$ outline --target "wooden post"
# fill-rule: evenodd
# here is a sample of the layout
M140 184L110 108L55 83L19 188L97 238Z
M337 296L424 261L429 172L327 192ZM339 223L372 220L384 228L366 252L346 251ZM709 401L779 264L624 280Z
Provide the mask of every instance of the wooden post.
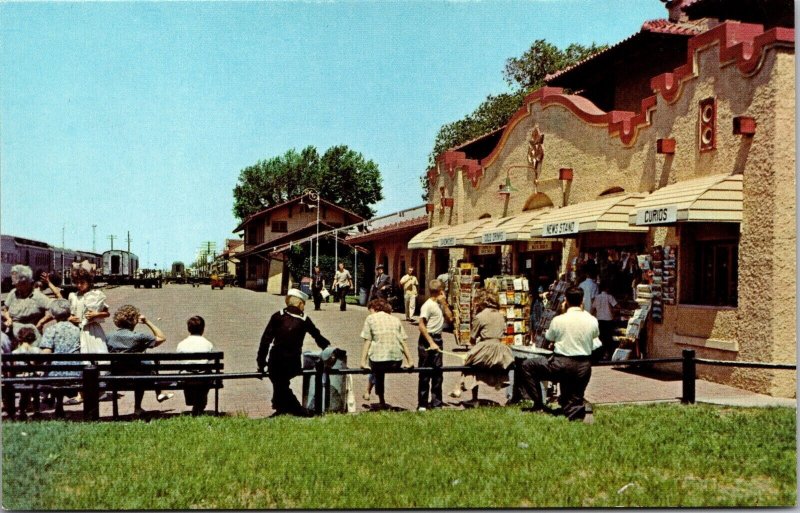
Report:
M682 366L682 397L681 402L684 404L694 404L696 399L696 391L695 387L696 383L696 370L695 351L690 349L684 349L682 352L683 359Z
M84 420L99 420L99 370L97 366L93 365L89 365L83 369L82 375L83 381L83 388Z

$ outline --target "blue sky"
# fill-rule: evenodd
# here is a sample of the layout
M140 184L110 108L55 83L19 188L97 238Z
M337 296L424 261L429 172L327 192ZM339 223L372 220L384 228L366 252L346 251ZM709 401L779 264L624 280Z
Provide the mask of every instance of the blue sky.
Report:
M344 143L380 165L386 199L376 206L379 215L422 204L419 181L439 127L472 111L487 95L508 91L501 74L506 58L520 56L535 39L545 39L562 48L570 43L614 43L637 31L645 20L667 16L660 0L531 0L527 1L391 2L270 2L0 3L0 231L60 245L63 227L68 248L92 250L92 224L97 225L97 251L109 249L108 234L116 235L115 247L123 247L127 231L143 264L164 266L175 260L191 262L203 241L223 242L237 223L232 213L232 190L243 167L293 148L315 145L319 151Z

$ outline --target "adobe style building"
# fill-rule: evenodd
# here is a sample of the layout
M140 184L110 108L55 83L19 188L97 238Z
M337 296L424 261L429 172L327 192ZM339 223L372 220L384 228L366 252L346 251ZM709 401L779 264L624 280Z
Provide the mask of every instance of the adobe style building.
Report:
M283 294L288 290L290 277L285 263L285 254L295 244L314 244L311 240L317 233L321 233L357 223L363 220L360 216L323 199L319 198L319 226L317 222L316 200L311 200L307 195L297 197L280 204L262 210L250 216L239 224L232 232L244 232L244 250L235 255L243 268L239 272L244 275L244 286L249 289L264 291L277 294ZM335 236L343 238L344 234Z
M616 294L632 296L637 292L631 279L637 255L671 250L674 264L662 266L664 299L660 322L647 321L645 354L649 357L678 357L685 348L694 349L699 357L724 360L796 362L796 247L795 62L793 17L725 10L730 3L708 0L672 0L666 3L670 18L645 22L640 32L574 66L548 77L548 85L531 93L503 130L441 154L430 171L429 228L411 239L409 249L426 250L426 275L435 276L462 259L479 265L482 277L502 273L527 274L534 284L546 285L561 273L574 273L591 261ZM697 366L701 377L771 395L795 398L795 372Z
M415 275L422 284L426 279L426 267L427 250L408 249L410 239L428 227L428 216L424 205L384 216L364 223L363 231L349 236L346 240L348 244L364 248L368 252L365 257L366 263L366 289L375 281L372 271L377 264L383 264L386 273L392 278L393 284L398 287L400 278L404 275L409 267L415 267ZM420 287L418 300L421 300L425 292L424 287Z

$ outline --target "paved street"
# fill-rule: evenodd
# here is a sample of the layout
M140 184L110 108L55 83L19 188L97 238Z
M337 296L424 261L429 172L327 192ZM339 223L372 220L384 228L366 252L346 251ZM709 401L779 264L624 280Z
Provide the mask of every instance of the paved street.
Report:
M193 315L201 315L206 321L206 337L225 353L225 372L251 372L255 370L255 358L260 338L269 316L283 306L283 297L236 288L212 291L208 285L196 288L186 285L167 285L160 289L135 289L129 286L105 289L112 312L124 304L134 304L166 333L168 341L154 351L174 352L177 343L187 335L185 321ZM653 378L606 367L594 368L586 399L594 403L676 401L681 394L680 378ZM337 305L329 303L319 312L313 311L313 303L307 312L322 332L336 346L347 350L350 367L358 367L362 343L359 334L367 312L365 308L349 305L347 312L340 312ZM272 412L270 404L271 388L268 380L248 380L228 380L220 394L220 410L228 414L240 414L255 418L269 416ZM796 405L794 400L775 399L726 386L697 380L697 401L750 405ZM399 374L386 377L386 401L394 407L410 410L416 409L417 375ZM159 404L153 392L146 392L143 408L157 411L167 415L181 413L187 410L180 392L172 399ZM361 397L366 387L366 376L354 376L358 411L364 411L369 406ZM417 364L416 345L418 331L415 325L403 322L408 334L413 363ZM481 387L479 397L504 404L506 392ZM128 391L120 402L120 413L127 416L133 409L133 394ZM444 384L445 395L453 388L458 378L458 373L446 373ZM101 402L101 416L111 416L111 402ZM462 361L454 356L445 355L445 365L458 365ZM455 338L445 333L445 350L452 350ZM292 381L295 392L300 398L301 377ZM460 399L446 398L451 407L460 408ZM312 339L307 337L305 349L318 350ZM110 318L105 324L106 332L115 329ZM213 408L213 393L210 397L209 408ZM67 409L80 410L82 406L74 406ZM147 329L138 325L137 330ZM465 393L462 399L470 399ZM373 392L372 401L377 401Z

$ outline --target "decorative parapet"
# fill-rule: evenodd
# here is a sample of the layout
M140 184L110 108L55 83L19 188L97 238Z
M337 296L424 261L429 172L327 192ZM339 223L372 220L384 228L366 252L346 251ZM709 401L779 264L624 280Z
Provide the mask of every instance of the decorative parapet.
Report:
M719 59L721 67L735 64L742 75L749 76L757 72L763 61L764 50L769 46L778 45L794 47L794 29L777 27L764 32L761 25L727 22L689 40L687 54L687 62L670 73L664 73L651 79L651 88L669 103L675 102L679 97L684 83L698 75L697 62L697 52L719 42Z
M624 146L632 145L641 130L650 124L651 113L657 108L658 93L669 103L676 101L680 95L683 83L698 75L696 53L718 42L720 47L719 56L721 66L735 64L744 76L751 76L759 70L766 48L776 45L794 48L794 29L776 27L765 32L762 26L735 22L726 22L688 40L687 62L670 73L664 73L651 79L651 86L655 94L642 100L639 112L625 111L603 111L586 98L576 95L564 94L563 88L546 86L538 89L527 96L522 107L512 116L493 151L479 162L473 159L467 159L463 152L447 151L438 156L437 162L441 163L452 178L457 168L464 168L468 179L475 188L485 169L494 162L504 147L516 125L530 114L530 104L540 102L543 108L553 105L560 105L588 124L599 126L606 125L610 136L618 137ZM435 180L436 174L434 169L427 174L430 181Z

